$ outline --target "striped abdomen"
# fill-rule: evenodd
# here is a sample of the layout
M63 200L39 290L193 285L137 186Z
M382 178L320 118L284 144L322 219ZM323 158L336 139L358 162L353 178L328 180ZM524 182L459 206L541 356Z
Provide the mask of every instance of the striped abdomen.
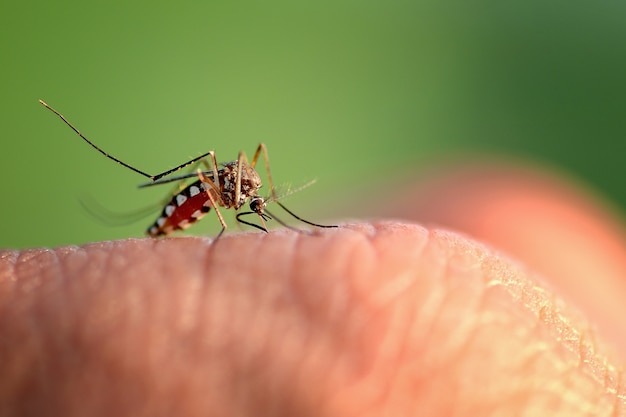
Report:
M205 187L209 188L209 185L199 180L190 185L174 196L168 204L164 208L161 214L154 224L147 229L147 235L154 237L162 235L166 235L176 230L181 230L186 228L204 216L212 208L212 203L207 194Z

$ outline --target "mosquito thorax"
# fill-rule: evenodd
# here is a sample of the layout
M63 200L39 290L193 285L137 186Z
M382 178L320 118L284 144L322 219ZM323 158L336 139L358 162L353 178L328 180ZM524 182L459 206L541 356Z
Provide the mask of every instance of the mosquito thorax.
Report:
M257 191L262 186L260 177L256 170L247 163L242 164L241 170L240 189L239 199L236 202L236 187L238 180L238 161L233 161L224 164L219 171L220 183L222 186L221 196L225 207L233 207L237 209L244 205L247 200L257 195Z

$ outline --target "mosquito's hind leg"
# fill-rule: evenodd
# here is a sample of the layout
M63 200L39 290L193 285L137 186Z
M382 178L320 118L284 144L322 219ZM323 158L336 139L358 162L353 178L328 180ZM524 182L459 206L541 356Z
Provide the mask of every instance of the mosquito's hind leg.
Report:
M149 179L154 182L177 171L205 158L210 155L212 159L215 162L214 152L210 151L186 162L176 167L155 175L151 175L113 156L98 146L84 135L59 112L42 100L38 100L41 104L57 116L81 138L88 144L104 156L129 169ZM215 167L218 164L214 163Z
M187 182L183 179L178 181L168 194L157 204L162 207L166 205L171 200L172 196L179 194L182 190L186 188ZM209 163L206 158L202 158L202 159L195 161L191 166L187 172L191 172L196 169L199 164L203 164L207 170L211 169ZM209 153L211 154L214 152L212 151ZM146 184L152 184L151 182Z
M196 163L199 162L206 164L206 156L210 156L214 162L215 160L214 151L210 151L190 160L176 167L163 172L153 176L148 177L154 182L158 180L175 172L181 169Z

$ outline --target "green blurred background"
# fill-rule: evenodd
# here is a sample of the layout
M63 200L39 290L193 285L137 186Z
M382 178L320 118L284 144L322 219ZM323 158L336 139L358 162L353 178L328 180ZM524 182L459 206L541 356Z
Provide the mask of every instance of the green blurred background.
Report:
M288 205L313 221L327 215L350 217L350 213L333 213L338 203L357 206L386 193L379 172L388 179L451 153L499 153L540 161L576 175L609 198L622 213L626 203L624 180L626 172L626 1L553 1L539 0L439 2L435 1L244 1L196 2L5 2L0 7L2 58L2 97L0 119L3 130L0 166L3 182L1 247L50 246L140 235L156 215L129 226L112 228L95 221L79 204L79 197L88 195L110 210L125 212L157 202L170 188L135 189L142 177L110 162L80 141L69 128L36 102L40 97L59 110L102 148L143 170L154 174L213 148L220 160L233 160L240 149L252 154L259 141L267 142L275 181L300 184L317 177L318 184L291 198ZM217 221L210 216L190 232L196 234L214 233Z

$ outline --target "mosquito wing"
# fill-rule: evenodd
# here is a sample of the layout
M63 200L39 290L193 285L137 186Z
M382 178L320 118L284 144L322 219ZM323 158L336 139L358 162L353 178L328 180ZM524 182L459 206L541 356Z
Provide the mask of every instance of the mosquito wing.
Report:
M123 226L134 223L158 211L158 210L162 205L160 202L141 208L132 211L124 212L119 212L111 210L105 207L93 198L92 196L86 194L79 197L79 203L88 214L105 225L117 227L118 226Z

